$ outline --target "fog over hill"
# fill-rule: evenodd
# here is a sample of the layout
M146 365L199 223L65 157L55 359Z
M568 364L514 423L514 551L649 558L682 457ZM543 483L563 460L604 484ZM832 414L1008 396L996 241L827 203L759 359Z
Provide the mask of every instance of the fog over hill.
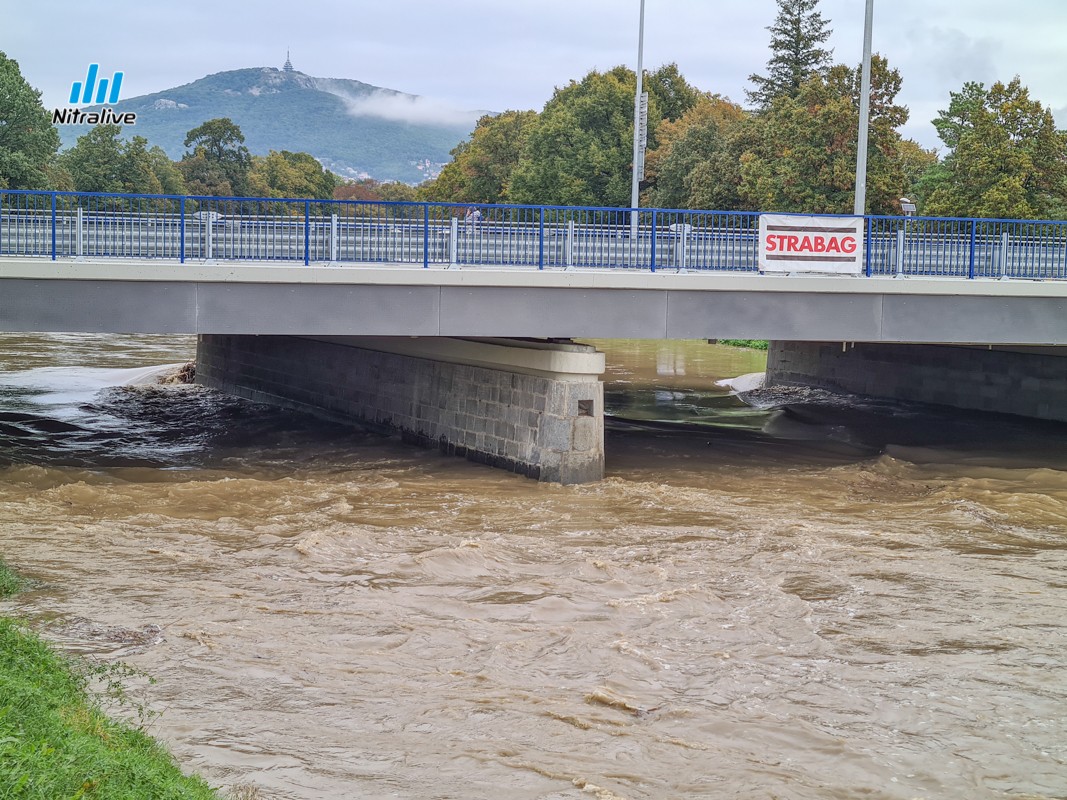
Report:
M186 150L183 144L186 132L211 118L228 117L240 126L252 154L266 155L269 150L306 151L343 177L369 177L415 183L433 175L450 159L449 151L470 134L483 111L458 110L426 98L347 79L313 77L291 69L287 63L287 69L251 68L216 73L179 87L123 100L112 106L118 112L135 111L137 123L122 130L125 137L140 135L163 148L172 159L179 159ZM65 148L88 130L88 126L59 126Z

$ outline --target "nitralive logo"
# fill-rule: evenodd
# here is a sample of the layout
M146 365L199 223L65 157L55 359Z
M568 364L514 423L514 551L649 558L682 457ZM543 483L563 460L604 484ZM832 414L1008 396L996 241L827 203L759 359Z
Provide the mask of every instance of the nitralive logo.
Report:
M106 78L98 78L99 64L91 63L84 81L76 81L72 83L69 103L73 105L94 103L99 104L106 102L112 104L117 103L124 72L115 72L110 81ZM106 106L97 111L84 111L78 108L54 109L52 117L52 124L90 125L107 124L132 125L136 123L136 114L132 112L117 113L111 108Z

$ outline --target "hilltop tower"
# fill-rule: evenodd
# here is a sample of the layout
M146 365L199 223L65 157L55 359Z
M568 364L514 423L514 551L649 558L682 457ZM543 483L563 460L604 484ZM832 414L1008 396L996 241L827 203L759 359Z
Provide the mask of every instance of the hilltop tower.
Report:
M283 66L283 71L288 73L289 72L294 72L295 70L291 62L290 57L289 51L287 49L287 55L286 60Z

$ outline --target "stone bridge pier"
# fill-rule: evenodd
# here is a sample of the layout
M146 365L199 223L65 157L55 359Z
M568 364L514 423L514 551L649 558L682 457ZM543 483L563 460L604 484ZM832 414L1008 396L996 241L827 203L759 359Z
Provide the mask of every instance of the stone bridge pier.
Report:
M1067 422L1067 346L937 345L888 343L772 341L768 355L767 384L805 385L878 397L935 404L957 408L1016 415L1037 419Z
M303 410L336 419L359 421L385 426L400 433L403 440L543 481L573 484L600 480L604 473L603 353L571 341L426 337L305 336L201 334L198 340L196 372L197 383L258 402Z

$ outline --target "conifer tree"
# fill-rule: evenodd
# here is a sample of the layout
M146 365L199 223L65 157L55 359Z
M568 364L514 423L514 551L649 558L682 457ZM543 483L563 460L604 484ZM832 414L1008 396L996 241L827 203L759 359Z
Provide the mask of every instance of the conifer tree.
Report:
M825 75L831 63L832 51L822 47L831 34L828 23L817 10L818 0L778 0L779 12L773 25L767 28L771 33L770 47L772 55L767 65L767 75L752 74L749 79L755 88L746 92L749 103L758 110L766 111L775 99L781 97L796 97L804 84L814 75Z

